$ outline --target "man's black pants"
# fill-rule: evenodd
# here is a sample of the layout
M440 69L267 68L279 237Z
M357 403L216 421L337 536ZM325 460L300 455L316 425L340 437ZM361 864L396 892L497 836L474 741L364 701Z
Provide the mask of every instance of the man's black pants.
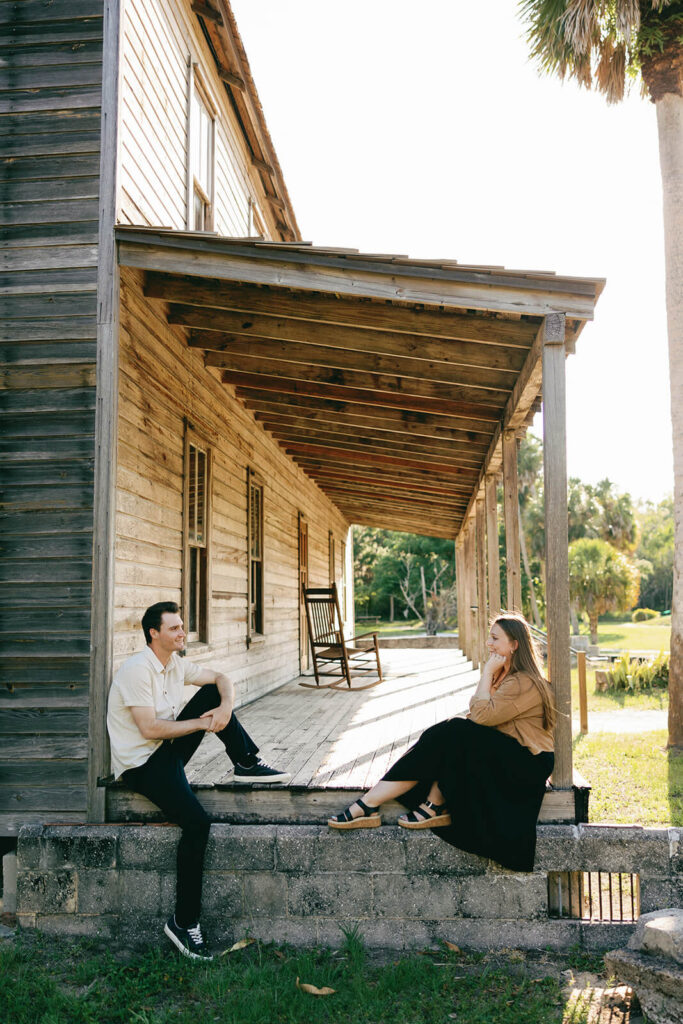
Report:
M144 795L159 807L169 820L179 825L183 831L177 849L176 923L181 927L188 927L198 922L200 917L203 862L211 821L189 786L184 769L204 736L205 731L197 731L188 735L163 742L143 765L125 771L121 778L131 789ZM215 735L221 740L231 761L244 766L253 762L258 748L243 728L233 713L227 726ZM177 721L200 717L204 712L218 707L221 699L216 686L209 683L201 687L179 714Z

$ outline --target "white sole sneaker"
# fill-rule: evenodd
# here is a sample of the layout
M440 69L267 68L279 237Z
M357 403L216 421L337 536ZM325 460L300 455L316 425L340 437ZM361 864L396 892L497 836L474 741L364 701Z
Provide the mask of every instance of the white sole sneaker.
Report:
M282 784L286 784L290 782L292 777L291 773L283 772L272 775L244 775L234 772L233 777L233 782L244 784L251 784L255 783L266 784L277 783Z

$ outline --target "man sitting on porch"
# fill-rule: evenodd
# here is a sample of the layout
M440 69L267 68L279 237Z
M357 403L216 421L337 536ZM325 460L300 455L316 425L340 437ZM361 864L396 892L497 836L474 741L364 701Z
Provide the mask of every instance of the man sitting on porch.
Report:
M179 656L185 645L185 634L177 603L160 602L147 609L141 621L147 647L126 660L115 675L109 696L107 723L111 742L112 766L115 777L159 806L165 815L183 829L177 851L177 881L175 914L166 922L164 932L183 954L193 959L211 959L199 925L204 852L209 837L210 819L189 786L184 769L206 732L214 732L225 746L226 753L234 765L234 782L288 783L291 775L272 768L258 757L258 748L233 714L234 688L227 675L197 665ZM186 685L201 687L189 700Z

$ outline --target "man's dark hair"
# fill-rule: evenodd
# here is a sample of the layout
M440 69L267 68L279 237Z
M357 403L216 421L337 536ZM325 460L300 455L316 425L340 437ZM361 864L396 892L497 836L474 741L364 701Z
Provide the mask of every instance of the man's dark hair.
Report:
M159 602L147 608L142 618L142 627L144 632L146 644L150 645L152 638L150 632L151 628L160 631L163 614L167 612L175 614L179 612L179 607L177 603L169 601Z

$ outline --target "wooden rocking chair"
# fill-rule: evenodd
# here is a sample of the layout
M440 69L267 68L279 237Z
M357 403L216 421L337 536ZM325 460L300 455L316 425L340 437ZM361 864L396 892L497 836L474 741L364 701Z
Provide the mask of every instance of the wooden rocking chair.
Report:
M316 684L303 682L299 685L310 688L340 688L345 681L348 690L362 690L374 687L383 680L376 632L364 634L345 639L343 635L342 622L336 584L328 588L302 588ZM359 673L375 673L375 665L378 679L374 682L353 686L351 676L351 666ZM326 664L339 662L339 670L325 671L319 667L319 663ZM336 677L331 683L320 683L320 676L332 676Z

